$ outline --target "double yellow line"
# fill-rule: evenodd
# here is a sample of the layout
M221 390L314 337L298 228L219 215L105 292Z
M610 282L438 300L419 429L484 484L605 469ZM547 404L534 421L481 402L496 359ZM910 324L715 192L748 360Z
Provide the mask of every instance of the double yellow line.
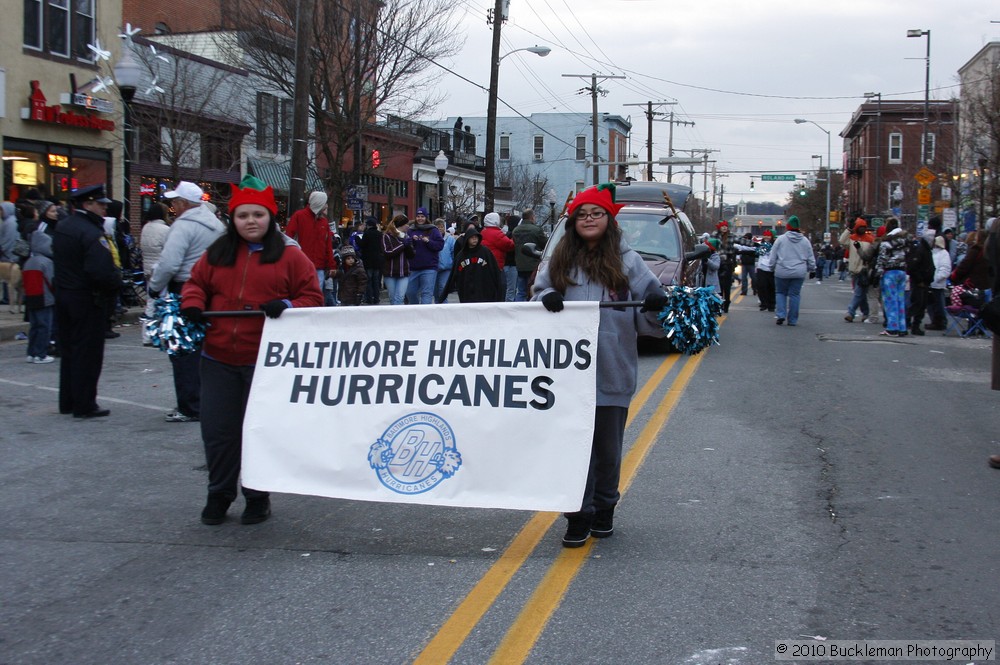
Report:
M535 514L522 529L497 561L469 593L414 661L414 665L440 665L449 661L557 519L558 513L544 512ZM524 662L591 551L594 542L591 538L583 548L562 549L506 634L489 662L505 665ZM624 458L622 465L620 489L624 494L704 356L704 352L687 359L659 405ZM633 399L626 427L630 426L633 420L673 368L681 356L672 353L658 368Z

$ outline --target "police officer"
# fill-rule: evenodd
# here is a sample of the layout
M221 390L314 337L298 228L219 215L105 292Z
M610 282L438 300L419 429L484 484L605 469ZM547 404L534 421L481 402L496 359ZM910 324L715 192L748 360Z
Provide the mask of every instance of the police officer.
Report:
M108 202L103 184L76 189L71 196L76 211L57 225L53 241L55 272L56 312L61 355L59 397L59 412L65 414L72 413L75 418L91 418L107 416L111 411L99 407L96 401L97 386L103 363L106 321L111 297L118 293L122 285L121 273L115 265L102 228Z

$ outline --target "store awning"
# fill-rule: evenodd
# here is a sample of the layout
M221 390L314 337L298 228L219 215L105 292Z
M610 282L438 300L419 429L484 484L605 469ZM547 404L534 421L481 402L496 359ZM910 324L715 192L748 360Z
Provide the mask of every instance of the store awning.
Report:
M249 158L248 167L251 174L259 178L272 187L276 193L287 195L291 176L289 162L279 163L268 160ZM314 169L309 169L307 174L306 191L325 190L324 186Z

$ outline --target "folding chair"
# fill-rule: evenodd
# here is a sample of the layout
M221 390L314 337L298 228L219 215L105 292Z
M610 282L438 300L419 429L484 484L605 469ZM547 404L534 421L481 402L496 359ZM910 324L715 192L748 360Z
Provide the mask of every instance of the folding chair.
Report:
M983 335L988 338L993 337L985 327L984 323L979 316L979 309L975 307L966 305L960 306L950 306L945 307L947 318L947 325L944 335L946 336L953 331L963 338L975 337L977 335ZM963 324L967 325L963 330Z

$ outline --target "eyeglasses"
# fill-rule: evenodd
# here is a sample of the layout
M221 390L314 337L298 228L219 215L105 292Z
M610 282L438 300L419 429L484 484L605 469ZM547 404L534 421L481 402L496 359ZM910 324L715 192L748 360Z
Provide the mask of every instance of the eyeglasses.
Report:
M587 213L582 211L575 213L575 219L579 220L592 219L597 220L601 219L607 215L607 212L603 210L597 210Z

